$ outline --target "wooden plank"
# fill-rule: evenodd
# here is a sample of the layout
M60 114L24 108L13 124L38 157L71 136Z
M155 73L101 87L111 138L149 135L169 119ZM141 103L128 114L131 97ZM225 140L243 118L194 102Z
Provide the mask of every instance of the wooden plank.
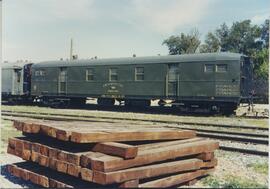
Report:
M218 160L215 158L210 161L205 161L203 167L204 168L212 168L216 166L217 166Z
M10 165L7 166L7 170L13 175L22 179L31 181L31 182L44 187L46 188L50 187L51 188L96 188L101 186L90 182L87 182L75 177L61 173L52 170L48 168L43 167L36 164L31 163L27 162L19 162L21 163L17 163ZM23 176L23 175L27 175L28 176ZM109 188L111 188L110 185Z
M159 188L172 187L195 179L196 178L210 173L213 170L209 169L211 170L200 170L184 173L180 173L180 174L167 177L159 179L141 184L139 184L139 188Z
M9 154L16 155L15 149L10 147L9 145L7 148L7 153Z
M23 149L26 150L30 150L31 152L32 148L32 143L28 141L24 141L23 139L22 143L23 141Z
M25 160L31 160L31 151L29 150L25 150L25 148L22 152L22 154L21 158Z
M49 167L49 158L46 156L40 154L38 159L38 163L43 166L48 167Z
M45 145L40 144L40 153L45 156L49 156L49 147Z
M98 183L104 185L114 183L119 183L130 180L137 179L149 178L162 175L184 171L191 170L195 170L200 169L203 165L203 161L198 159L190 159L186 160L175 161L171 162L145 166L127 169L122 170L113 172L106 173L98 171L93 171L93 182Z
M154 131L148 131L134 132L130 131L122 132L110 132L112 133L106 132L87 132L81 133L73 131L71 134L71 140L72 142L81 143L102 142L108 142L115 141L113 142L126 141L132 141L159 140L165 140L180 139L184 139L196 137L195 132L193 132L185 130L163 131L159 132L159 131L152 130Z
M93 159L103 157L101 156L105 156L107 155L97 152L87 152L89 153L82 154L80 158L80 165L83 167L87 168L91 168L91 163Z
M81 168L81 176L82 180L88 181L91 182L93 181L93 171L87 168Z
M119 157L123 157L125 159L130 159L136 157L138 152L138 147L136 146L119 143L113 142L107 142L103 143L98 143L93 147L92 151L96 152L100 152L105 154L119 156Z
M36 152L32 151L31 154L31 161L36 162L38 163L39 159L39 156L40 154Z
M197 158L205 161L209 161L213 159L214 159L214 152L204 152L200 154L197 156Z
M67 141L71 141L79 143L107 142L125 141L152 140L164 140L181 139L194 138L196 135L194 131L185 130L160 128L156 126L144 125L136 125L136 127L133 125L128 125L125 123L115 123L93 122L81 122L59 121L54 121L36 120L33 119L29 120L14 120L14 127L26 133L40 133L60 140Z
M69 141L71 136L71 131L66 130L62 130L56 129L56 137L57 139L65 141Z
M138 188L139 184L139 180L137 179L135 180L131 180L124 182L117 187L121 188Z
M152 150L138 151L138 155L133 159L125 159L118 157L108 156L108 155L97 158L92 158L91 165L93 170L105 172L114 171L136 166L149 164L155 162L172 159L179 157L183 157L185 156L199 154L206 151L213 151L219 147L219 143L217 142L206 139L203 141L193 142L185 144L169 146L165 148L154 149Z
M56 163L56 170L63 173L67 173L68 163L63 161L57 160Z
M8 145L9 147L14 149L15 148L16 140L17 139L12 138L8 138Z
M151 150L164 147L175 145L183 144L192 142L203 141L206 139L204 138L196 137L194 138L193 138L182 140L165 141L157 142L153 142L141 145L138 145L140 151Z
M75 177L79 177L81 172L81 167L73 164L71 164L69 162L67 170L67 174L71 175Z
M16 155L21 157L22 156L23 146L23 142L20 140L16 140L15 143L15 153Z
M49 157L52 158L57 159L58 155L59 152L60 154L61 150L54 148L50 148L49 151Z
M49 158L49 168L54 169L52 170L56 170L58 168L56 166L57 160L53 158Z

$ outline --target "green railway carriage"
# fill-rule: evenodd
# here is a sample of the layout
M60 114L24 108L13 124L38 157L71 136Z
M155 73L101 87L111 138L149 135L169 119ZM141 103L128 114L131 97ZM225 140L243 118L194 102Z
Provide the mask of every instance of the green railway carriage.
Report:
M103 59L80 60L64 61L52 61L33 64L32 69L31 94L40 98L44 101L49 100L65 102L85 103L86 97L93 97L98 98L98 104L105 105L113 105L115 100L124 101L126 105L137 105L146 106L150 104L150 100L159 99L161 104L167 100L172 100L172 105L176 106L182 109L202 108L219 111L222 110L230 111L235 110L241 99L247 98L251 88L251 63L248 58L240 54L230 53L207 53L205 54L177 55L146 57L137 57L125 58Z

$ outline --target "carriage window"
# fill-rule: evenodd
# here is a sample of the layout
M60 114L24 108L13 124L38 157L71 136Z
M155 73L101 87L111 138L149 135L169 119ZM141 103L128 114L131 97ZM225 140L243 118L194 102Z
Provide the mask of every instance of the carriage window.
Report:
M206 64L204 70L204 71L209 73L214 72L214 64Z
M86 72L86 81L93 81L94 79L94 69L87 69Z
M219 72L227 72L227 65L225 64L218 64L220 65L216 65L216 71Z
M45 76L45 70L36 70L35 72L35 76Z
M118 80L117 69L118 68L111 68L109 71L109 75L110 81L117 81Z
M138 81L143 81L144 79L144 68L142 67L136 67L135 70L135 80Z

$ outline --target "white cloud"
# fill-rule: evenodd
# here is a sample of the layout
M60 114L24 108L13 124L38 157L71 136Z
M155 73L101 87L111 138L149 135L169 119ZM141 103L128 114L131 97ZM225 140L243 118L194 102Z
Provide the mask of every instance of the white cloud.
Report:
M46 0L45 2L45 6L49 12L46 12L57 18L64 19L76 19L87 18L93 16L93 9L90 8L93 6L94 0ZM38 0L34 0L36 1Z
M209 6L212 1L210 0L191 0L187 1L181 0L133 0L132 5L134 13L133 15L133 19L128 21L140 27L148 27L153 30L162 33L170 33L174 31L178 28L183 26L195 24L199 22L204 16L208 11Z
M8 0L9 2L4 3L4 11L6 11L7 19L9 15L14 19L19 19L23 18L25 22L31 23L32 22L41 22L45 21L49 22L53 21L70 20L83 20L95 17L94 0Z
M251 18L251 22L254 24L262 24L265 20L270 18L270 14L268 13L263 13L265 14L261 14L255 15L255 16Z

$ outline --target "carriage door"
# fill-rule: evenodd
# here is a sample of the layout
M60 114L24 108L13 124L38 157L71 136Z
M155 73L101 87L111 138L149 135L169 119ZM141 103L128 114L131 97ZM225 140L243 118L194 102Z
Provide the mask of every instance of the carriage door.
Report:
M167 92L168 96L177 96L178 84L178 64L169 64L168 67L168 83Z
M65 67L61 67L59 71L58 82L58 93L61 94L66 94L67 90L67 68Z
M21 84L23 83L22 78L22 69L14 69L13 82L13 90L12 94L16 95L20 95L22 93L21 88Z

